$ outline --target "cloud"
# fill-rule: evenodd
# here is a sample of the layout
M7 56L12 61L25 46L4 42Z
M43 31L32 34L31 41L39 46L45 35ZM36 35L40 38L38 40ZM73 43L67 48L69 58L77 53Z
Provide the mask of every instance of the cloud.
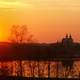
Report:
M27 3L20 2L18 1L12 2L0 1L0 8L22 8L20 7L25 8L31 8L33 6L31 4Z

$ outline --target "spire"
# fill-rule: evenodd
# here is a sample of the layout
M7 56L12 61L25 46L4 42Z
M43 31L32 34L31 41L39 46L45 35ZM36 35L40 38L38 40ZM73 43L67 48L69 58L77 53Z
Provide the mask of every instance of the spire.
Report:
M66 34L66 38L68 38L68 34Z
M70 33L69 38L73 38L72 37Z

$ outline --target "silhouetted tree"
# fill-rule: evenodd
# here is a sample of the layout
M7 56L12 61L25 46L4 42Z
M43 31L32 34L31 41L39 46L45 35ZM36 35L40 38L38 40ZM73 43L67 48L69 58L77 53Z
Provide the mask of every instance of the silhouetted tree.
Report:
M11 32L10 41L16 43L20 43L18 44L22 43L27 42L25 43L29 43L32 42L30 43L34 42L32 40L33 35L30 35L29 33L26 25L21 26L17 25L13 25L11 28Z

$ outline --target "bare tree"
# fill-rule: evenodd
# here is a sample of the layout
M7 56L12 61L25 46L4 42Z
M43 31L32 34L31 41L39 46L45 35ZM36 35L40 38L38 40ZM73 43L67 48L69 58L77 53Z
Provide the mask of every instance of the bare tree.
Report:
M17 25L13 25L11 28L11 34L10 38L11 42L18 43L24 43L24 42L28 43L32 43L33 42L32 37L33 39L33 35L30 35L29 33L26 25L21 26Z

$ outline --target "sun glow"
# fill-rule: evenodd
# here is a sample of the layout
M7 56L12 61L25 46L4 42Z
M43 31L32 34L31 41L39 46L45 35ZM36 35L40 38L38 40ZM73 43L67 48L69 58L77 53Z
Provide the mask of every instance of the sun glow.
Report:
M35 38L42 42L52 42L60 39L67 33L71 33L75 39L76 41L80 41L79 35L80 35L79 31L80 29L80 0L0 0L0 27L1 25L0 29L1 31L0 33L5 35L6 37L6 33L10 32L8 31L11 26L15 24L15 25L17 24L22 25L26 24L31 32L37 37Z
M29 7L28 8L33 6L31 4L27 4L26 2L26 4L22 2L14 1L16 2L10 2L4 1L0 1L0 8L21 8L21 7L23 8L27 7L25 8Z

